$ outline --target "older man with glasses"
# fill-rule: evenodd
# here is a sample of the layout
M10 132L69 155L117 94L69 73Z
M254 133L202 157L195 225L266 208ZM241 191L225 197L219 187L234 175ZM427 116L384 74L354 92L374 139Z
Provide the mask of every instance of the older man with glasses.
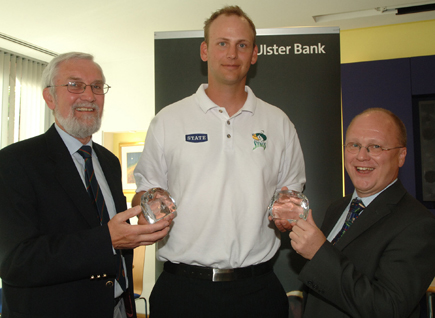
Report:
M60 55L52 60L43 72L43 95L48 107L54 111L55 123L45 134L9 146L0 151L0 273L3 289L3 317L63 317L93 317L136 317L133 294L132 271L133 247L151 244L161 239L168 233L171 217L152 225L130 225L128 219L141 213L140 206L127 210L125 197L122 192L120 163L117 158L108 150L92 141L92 134L100 129L105 95L111 87L106 84L102 69L89 54L72 52Z
M307 287L305 311L303 317L339 318L344 317L420 317L419 303L435 275L435 219L430 212L407 192L398 179L399 168L403 166L407 152L406 130L402 121L390 111L380 108L372 108L361 113L353 119L347 130L345 146L345 167L355 188L354 193L343 198L331 205L327 211L321 230L315 225L310 212L307 221L299 220L290 234L292 247L301 255L310 261L302 269L299 278Z

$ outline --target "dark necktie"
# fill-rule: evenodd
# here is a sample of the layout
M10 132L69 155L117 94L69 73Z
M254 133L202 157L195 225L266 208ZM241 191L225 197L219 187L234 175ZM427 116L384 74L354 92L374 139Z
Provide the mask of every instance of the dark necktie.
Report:
M110 219L101 189L97 181L94 170L92 160L92 148L89 146L82 146L77 152L84 158L85 164L85 182L87 191L91 199L94 203L97 210L100 223L100 225L106 224ZM122 262L121 255L121 250L116 250L117 269L117 274L116 278L120 285L125 292L126 286L125 275Z
M358 217L365 207L363 203L359 198L356 198L352 200L348 213L345 223L344 223L342 228L331 242L334 246L338 240L345 234L348 229Z

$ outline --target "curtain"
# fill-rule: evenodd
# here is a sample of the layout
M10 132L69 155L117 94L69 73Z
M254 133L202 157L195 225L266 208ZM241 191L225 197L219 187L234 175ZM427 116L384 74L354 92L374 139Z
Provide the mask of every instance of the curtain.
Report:
M6 51L0 50L0 124L1 130L0 149L15 142L29 138L43 133L46 129L46 118L50 118L48 110L42 97L41 76L43 69L48 65L44 62L35 60Z

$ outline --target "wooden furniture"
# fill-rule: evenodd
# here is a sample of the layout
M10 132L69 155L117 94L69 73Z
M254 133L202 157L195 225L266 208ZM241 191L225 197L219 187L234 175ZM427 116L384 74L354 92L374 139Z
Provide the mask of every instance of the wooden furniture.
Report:
M144 300L145 304L145 317L148 318L147 309L147 302L146 298L141 296L143 289L143 278L145 258L145 252L146 246L141 246L134 249L134 253L133 262L133 289L135 301L140 299Z

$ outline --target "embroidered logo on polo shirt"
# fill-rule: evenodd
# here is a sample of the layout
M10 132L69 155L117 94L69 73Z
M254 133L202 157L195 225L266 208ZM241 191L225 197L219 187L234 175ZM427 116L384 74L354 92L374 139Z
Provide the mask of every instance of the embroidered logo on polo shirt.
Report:
M207 142L208 140L208 135L206 134L188 134L190 135L185 135L185 138L186 142L198 143L203 142Z
M264 149L266 149L266 142L267 138L263 130L262 131L258 133L254 133L253 132L252 137L254 140L254 146L253 150L254 150L259 147L261 147Z

